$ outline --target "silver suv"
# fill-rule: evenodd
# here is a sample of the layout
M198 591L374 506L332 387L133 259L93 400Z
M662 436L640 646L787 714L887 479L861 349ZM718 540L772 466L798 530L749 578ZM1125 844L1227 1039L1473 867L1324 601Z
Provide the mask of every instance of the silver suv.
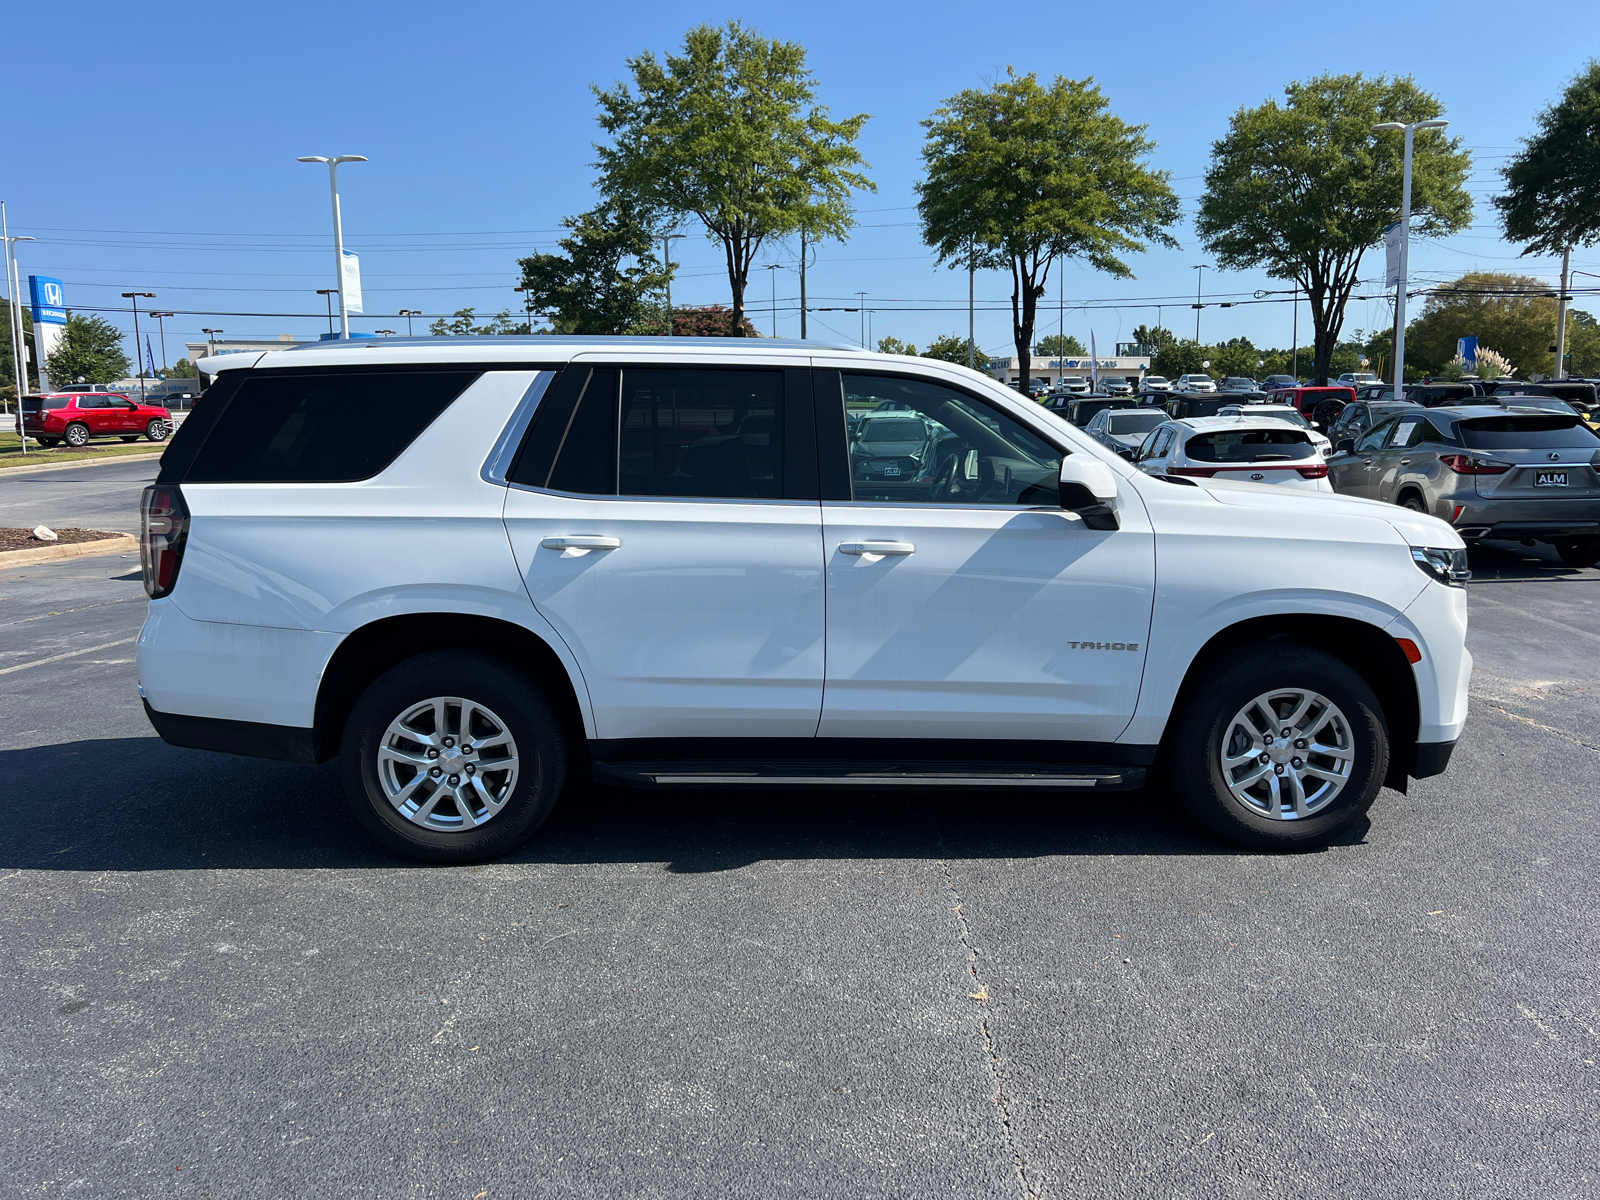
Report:
M1591 566L1600 561L1600 439L1577 414L1516 406L1485 405L1427 409L1409 408L1381 420L1357 440L1338 442L1340 449L1329 461L1330 480L1338 493L1394 503L1448 521L1467 542L1487 538L1539 541L1553 545L1567 565Z

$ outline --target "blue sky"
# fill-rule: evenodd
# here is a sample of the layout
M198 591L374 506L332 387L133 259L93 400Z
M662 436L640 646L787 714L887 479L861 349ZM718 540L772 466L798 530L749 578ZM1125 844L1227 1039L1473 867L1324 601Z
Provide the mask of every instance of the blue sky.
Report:
M950 94L1016 69L1097 79L1122 118L1146 124L1186 209L1179 249L1136 256L1134 281L1117 281L1070 263L1063 276L1067 331L1105 347L1158 314L1181 335L1193 335L1194 264L1207 261L1188 226L1211 146L1235 110L1280 95L1285 83L1329 70L1412 75L1437 96L1474 158L1475 225L1442 244L1413 244L1413 279L1448 279L1475 267L1556 276L1558 261L1522 258L1502 240L1488 199L1498 186L1497 168L1588 55L1600 52L1600 4L1530 0L1514 7L1476 1L1299 5L1276 2L960 5L626 3L422 5L400 0L380 5L20 5L7 13L8 46L29 94L0 166L12 231L41 239L21 247L23 271L62 277L74 308L116 308L121 290L155 291L159 307L231 314L167 320L168 358L208 324L234 336L314 335L327 327L315 288L333 286L326 169L295 163L297 155L362 153L372 161L341 169L347 247L361 253L368 314L353 329L405 328L383 312L515 309L516 257L554 244L560 219L592 204L593 84L621 79L627 55L675 49L689 25L735 19L807 46L822 101L837 114L871 113L861 144L879 191L859 198L861 226L848 243L823 246L809 282L814 305L870 306L873 337L891 334L919 343L966 327L964 275L937 267L919 239L914 208L923 119ZM1289 344L1288 304L1204 309L1204 340L1247 335L1260 346ZM719 248L694 236L676 245L675 301L727 302ZM780 335L796 335L794 246L767 250L785 269L753 272L749 301L763 333L775 282ZM1009 347L1008 279L992 273L977 278L979 342L997 353ZM1243 298L1271 284L1262 274L1204 272L1207 298ZM815 314L812 337L853 342L862 332L858 313ZM1386 326L1388 306L1377 300L1352 303L1346 330ZM1600 274L1600 247L1577 253L1573 266ZM1381 254L1368 254L1362 277L1381 274ZM1309 340L1309 315L1301 305L1301 343Z

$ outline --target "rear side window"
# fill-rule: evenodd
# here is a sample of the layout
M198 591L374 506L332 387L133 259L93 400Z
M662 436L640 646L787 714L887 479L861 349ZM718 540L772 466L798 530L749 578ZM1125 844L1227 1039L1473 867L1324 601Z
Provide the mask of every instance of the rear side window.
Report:
M1523 449L1600 448L1600 439L1576 416L1552 416L1514 415L1466 419L1458 423L1463 445L1471 449Z
M782 496L781 410L783 377L778 371L646 369L624 371L622 385L618 490L621 495L776 499Z
M219 416L184 477L191 482L252 483L289 482L350 482L371 478L392 463L481 373L473 371L375 371L247 376Z
M1315 451L1305 432L1295 428L1280 429L1234 430L1195 434L1185 445L1185 454L1194 461L1224 463L1252 463L1276 461L1291 461L1311 457Z

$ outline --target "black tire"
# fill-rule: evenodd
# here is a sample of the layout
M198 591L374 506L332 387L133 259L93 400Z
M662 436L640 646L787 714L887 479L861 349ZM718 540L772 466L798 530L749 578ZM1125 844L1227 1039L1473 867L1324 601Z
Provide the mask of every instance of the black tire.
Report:
M64 434L64 440L69 447L80 448L88 443L90 435L88 427L81 423L74 422L66 427Z
M123 435L119 437L120 442L129 443L136 442L138 439L138 435Z
M60 439L56 438L45 438L41 437L35 439L39 445L48 448L53 448L59 444Z
M157 418L148 422L145 431L145 435L150 442L157 443L165 440L170 433L164 420ZM136 438L131 438L123 440L136 440Z
M1342 402L1329 399L1317 404L1313 411L1313 423L1325 431L1336 423L1345 406Z
M1279 642L1248 651L1187 694L1183 710L1175 715L1173 733L1164 749L1166 777L1195 818L1218 837L1241 846L1270 850L1318 849L1367 812L1379 793L1389 765L1389 739L1381 704L1365 681L1346 664L1326 653L1296 643ZM1299 819L1274 819L1236 800L1223 776L1221 753L1236 714L1257 698L1279 688L1307 689L1333 702L1344 716L1354 753L1346 783L1323 807Z
M1398 502L1399 506L1417 513L1427 514L1428 510L1423 500L1418 494L1411 492L1402 496Z
M1600 536L1575 539L1557 544L1556 549L1563 563L1575 567L1593 567L1600 563Z
M568 752L563 728L550 704L527 678L489 656L468 652L428 652L396 665L373 683L359 699L347 720L341 744L341 772L347 798L358 820L379 843L394 854L429 863L461 864L485 861L512 852L532 835L553 809L565 781ZM462 697L487 708L502 721L515 743L521 765L502 808L474 828L455 830L428 829L404 817L386 797L377 757L391 723L405 714L407 709L434 697Z

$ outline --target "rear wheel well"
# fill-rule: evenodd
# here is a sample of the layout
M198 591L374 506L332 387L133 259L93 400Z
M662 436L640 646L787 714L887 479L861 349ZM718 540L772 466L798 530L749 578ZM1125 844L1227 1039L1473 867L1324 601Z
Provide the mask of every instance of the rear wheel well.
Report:
M1415 762L1415 746L1421 719L1414 671L1396 641L1377 626L1359 620L1322 614L1281 614L1247 620L1221 630L1210 639L1192 661L1174 704L1176 714L1198 684L1213 672L1218 662L1232 651L1275 641L1298 643L1328 653L1356 671L1374 691L1381 705L1390 740L1390 763L1385 785L1403 793Z
M545 641L525 627L500 619L457 613L424 613L385 618L360 627L343 640L324 669L316 701L314 725L317 758L320 763L337 756L346 720L357 699L381 674L403 661L425 651L460 649L492 654L522 671L553 705L569 740L570 753L582 757L586 745L581 714L571 680L562 661Z

